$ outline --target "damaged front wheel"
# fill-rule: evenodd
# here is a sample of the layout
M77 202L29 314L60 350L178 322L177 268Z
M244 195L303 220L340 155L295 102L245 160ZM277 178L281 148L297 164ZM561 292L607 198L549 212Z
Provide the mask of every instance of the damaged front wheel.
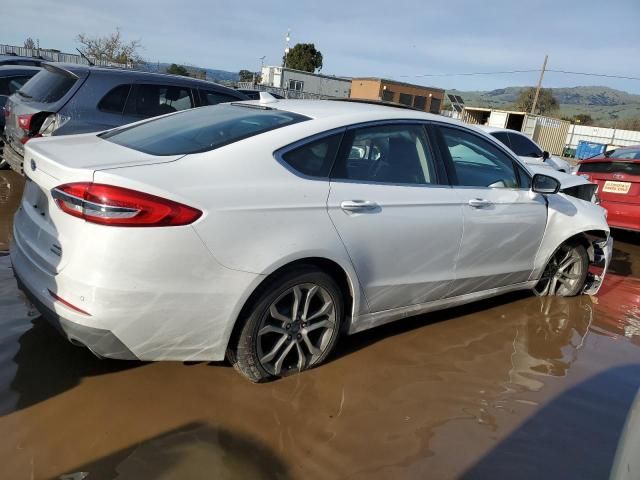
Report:
M568 297L577 295L581 293L584 287L588 272L589 259L588 254L584 246L579 244L565 244L558 249L549 262L539 282L534 288L534 292L540 296L563 296Z

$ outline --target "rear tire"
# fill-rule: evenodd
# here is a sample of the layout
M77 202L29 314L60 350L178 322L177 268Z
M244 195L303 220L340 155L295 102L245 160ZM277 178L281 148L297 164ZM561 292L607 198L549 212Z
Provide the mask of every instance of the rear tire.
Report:
M564 244L555 252L545 269L539 282L534 288L534 292L538 295L543 296L552 295L568 297L575 296L581 293L584 287L588 272L589 258L586 250L584 246L580 244Z
M298 265L276 275L258 290L240 319L241 325L239 333L233 336L228 348L227 357L236 370L253 382L261 382L303 371L323 363L333 350L337 342L343 321L344 311L344 297L336 281L328 274L311 265Z

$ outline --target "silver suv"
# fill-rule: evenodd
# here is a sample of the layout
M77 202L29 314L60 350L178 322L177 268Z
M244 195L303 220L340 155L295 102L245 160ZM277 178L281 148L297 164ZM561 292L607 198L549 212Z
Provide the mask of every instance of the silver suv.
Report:
M43 65L43 70L26 83L20 90L9 98L5 106L6 127L4 133L5 146L2 158L17 172L23 173L24 144L35 137L84 133L100 131L152 117L195 107L248 99L244 94L211 82L180 76L127 70L56 63Z

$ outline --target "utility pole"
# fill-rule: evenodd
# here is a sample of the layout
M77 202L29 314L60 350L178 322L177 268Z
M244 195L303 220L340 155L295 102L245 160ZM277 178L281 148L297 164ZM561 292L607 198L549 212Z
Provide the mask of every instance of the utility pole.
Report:
M285 54L284 61L284 68L286 68L287 56L290 50L289 46L290 38L290 30L288 30L285 40L286 40Z
M531 109L530 114L535 114L535 111L537 104L542 83L547 63L548 57L548 55L545 55L545 57L540 75L537 86L534 98Z

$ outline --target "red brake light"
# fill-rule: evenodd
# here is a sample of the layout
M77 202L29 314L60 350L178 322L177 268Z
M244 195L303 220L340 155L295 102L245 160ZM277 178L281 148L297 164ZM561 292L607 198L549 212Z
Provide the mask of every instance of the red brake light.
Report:
M87 182L81 182L62 185L52 190L52 195L60 209L69 214L93 223L113 226L142 227L179 226L193 223L202 215L201 211L179 203L149 194L125 188Z
M33 116L33 114L27 114L23 115L19 115L18 118L18 126L22 129L28 132L30 131L31 123Z

